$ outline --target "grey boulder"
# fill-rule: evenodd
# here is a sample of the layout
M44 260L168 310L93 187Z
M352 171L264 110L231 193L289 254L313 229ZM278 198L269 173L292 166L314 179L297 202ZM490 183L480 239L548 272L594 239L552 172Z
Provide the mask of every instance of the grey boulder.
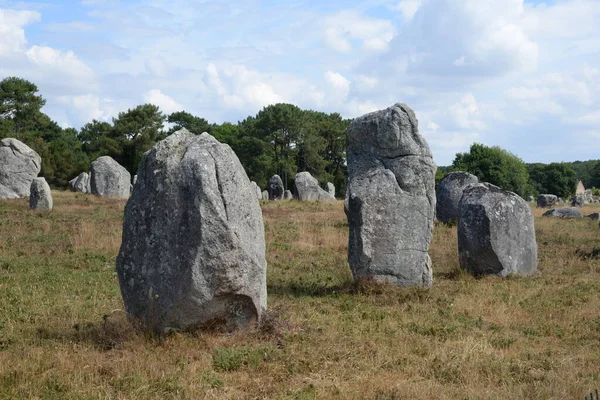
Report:
M82 172L81 174L69 182L69 185L72 191L76 192L85 193L90 193L90 175L86 172Z
M262 200L269 200L269 192L267 190L263 190L265 191L262 191L261 196L262 196Z
M128 198L130 194L131 176L129 172L122 166L109 156L102 156L90 164L90 183L91 193L100 197L121 198Z
M125 208L122 243L117 260L117 271L126 311L148 330L159 332L171 329L193 329L218 326L231 330L245 327L261 318L267 307L265 245L262 213L249 180L237 157L229 146L221 143L207 133L196 136L183 128L157 144L144 155L138 170L138 181Z
M283 198L284 188L283 182L279 175L275 175L270 178L268 185L269 200L280 200Z
M17 139L11 138L5 138L0 141L0 199L10 199L28 197L30 194L31 185L33 180L38 174L41 168L41 157L32 149Z
M261 190L255 181L251 181L251 186L254 194L257 199L262 199L262 194Z
M438 185L436 192L436 216L438 220L443 223L447 223L458 220L460 214L459 209L459 203L463 193L463 191L468 185L479 182L477 177L467 172L460 171L456 171L450 173L443 178Z
M533 202L535 201L534 197L530 195L529 197L528 195L527 201L529 202Z
M285 200L289 200L293 199L293 195L291 191L289 190L285 190L284 192L283 199Z
M531 210L527 202L515 193L503 190L489 183L471 184L465 189L460 202L460 216L458 222L458 246L460 267L477 276L486 275L506 276L510 274L530 275L535 272L537 265L537 246L535 237L534 220Z
M585 200L584 195L580 194L576 194L571 200L571 206L574 207L583 207L585 204Z
M435 166L429 146L418 130L418 122L412 109L400 102L391 107L356 118L349 126L346 133L348 164L348 183L345 207L349 225L349 237L348 260L355 279L370 277L378 281L388 281L401 286L417 285L429 287L432 283L431 259L427 253L432 236L435 207Z
M298 200L302 201L335 202L335 197L321 188L317 180L308 172L304 171L296 174L294 182Z
M30 209L37 210L46 210L50 211L53 207L53 200L50 188L44 177L37 177L33 179L31 184L29 200L29 205Z
M323 189L327 192L332 196L335 197L335 187L333 183L329 182L328 181L325 185L324 183Z
M553 209L549 210L542 215L548 217L553 217L567 219L583 218L583 214L578 208L574 207L566 207L562 208Z
M557 196L550 194L540 194L537 199L537 207L540 208L546 208L551 207L557 204L558 199Z
M587 218L589 218L593 220L600 220L600 213L592 213L587 216Z

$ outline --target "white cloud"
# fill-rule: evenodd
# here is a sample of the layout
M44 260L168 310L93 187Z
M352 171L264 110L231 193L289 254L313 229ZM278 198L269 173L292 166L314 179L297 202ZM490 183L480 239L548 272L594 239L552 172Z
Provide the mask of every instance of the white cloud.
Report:
M144 98L144 102L153 104L157 106L166 114L170 114L174 112L184 110L184 107L176 101L171 97L165 94L159 89L152 89L145 93Z
M324 41L327 46L336 51L344 53L349 52L354 49L353 41L361 42L363 50L379 52L386 50L391 39L392 39L394 30L392 23L388 20L379 19L363 15L355 10L345 10L329 16L323 19L324 33Z
M342 101L346 99L350 90L351 82L340 74L332 71L327 71L325 74L325 79L329 86L333 95L338 101Z
M467 93L461 98L460 102L454 104L449 108L456 124L459 128L480 130L486 128L486 126L480 119L480 111L476 99L472 93Z
M396 6L392 8L399 11L403 14L405 20L411 20L415 14L421 6L423 4L423 0L401 0Z
M91 69L77 58L77 56L71 51L64 52L45 46L41 46L33 45L26 53L27 56L30 62L47 71L52 71L61 73L69 76L73 78L82 78L89 79L93 77L93 73Z
M37 22L41 19L40 13L33 11L20 11L5 9L0 9L0 57L9 55L11 52L24 50L27 43L23 27L32 23Z

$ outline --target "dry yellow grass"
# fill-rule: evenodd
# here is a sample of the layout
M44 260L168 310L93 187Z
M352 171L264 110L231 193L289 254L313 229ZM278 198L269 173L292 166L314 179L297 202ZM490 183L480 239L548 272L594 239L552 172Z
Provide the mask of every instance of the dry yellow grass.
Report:
M175 334L159 340L138 335L124 317L114 266L119 244L124 202L54 191L56 209L50 213L29 212L25 200L0 202L0 398L51 399L416 399L579 399L600 385L600 249L598 221L586 220L559 220L539 217L543 210L535 210L540 271L530 278L472 278L458 268L455 227L436 226L430 253L434 264L434 287L405 289L366 283L355 286L346 262L347 227L342 204L305 204L294 201L262 204L267 239L269 314L263 327L228 335L213 333ZM585 213L599 211L599 207L586 207Z

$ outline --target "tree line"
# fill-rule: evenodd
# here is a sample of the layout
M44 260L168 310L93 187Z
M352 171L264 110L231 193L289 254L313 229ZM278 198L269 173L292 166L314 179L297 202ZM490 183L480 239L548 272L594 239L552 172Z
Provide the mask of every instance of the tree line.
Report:
M120 113L109 122L92 120L79 129L63 128L41 111L46 101L39 93L35 84L19 77L8 77L0 81L0 138L15 137L34 149L42 158L41 174L53 187L66 188L69 180L88 169L90 162L103 155L112 157L134 174L144 153L160 140L184 127L196 135L207 131L221 142L229 144L237 155L251 180L255 180L261 188L265 188L270 177L275 174L281 175L287 189L292 187L296 172L308 171L321 182L333 182L339 194L345 192L347 175L345 145L345 131L351 120L342 118L341 114L304 110L294 105L281 103L267 106L256 114L236 123L225 122L221 124L211 123L204 118L180 111L165 115L156 104L144 104ZM600 187L600 160L569 163L526 164L515 155L496 146L490 147L475 142L468 152L457 154L451 166L438 168L437 181L450 171L459 170L471 172L481 180L492 183L523 196L549 193L566 198L573 194L577 180L581 179L586 187Z

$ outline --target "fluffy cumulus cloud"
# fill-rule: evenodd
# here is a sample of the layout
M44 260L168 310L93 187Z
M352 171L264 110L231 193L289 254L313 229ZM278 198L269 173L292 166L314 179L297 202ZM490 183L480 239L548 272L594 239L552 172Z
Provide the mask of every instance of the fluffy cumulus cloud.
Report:
M345 10L324 18L323 22L324 30L324 40L328 47L335 51L345 53L353 50L382 51L386 50L389 42L392 38L394 30L392 23L388 20L380 19L366 16L355 10Z
M144 102L152 104L159 106L162 111L168 114L179 111L183 111L184 107L171 97L158 89L153 89L146 92L144 96Z
M34 11L21 11L5 9L0 9L0 57L7 57L13 52L23 51L25 49L27 42L25 35L24 26L39 21L41 17L39 13Z

